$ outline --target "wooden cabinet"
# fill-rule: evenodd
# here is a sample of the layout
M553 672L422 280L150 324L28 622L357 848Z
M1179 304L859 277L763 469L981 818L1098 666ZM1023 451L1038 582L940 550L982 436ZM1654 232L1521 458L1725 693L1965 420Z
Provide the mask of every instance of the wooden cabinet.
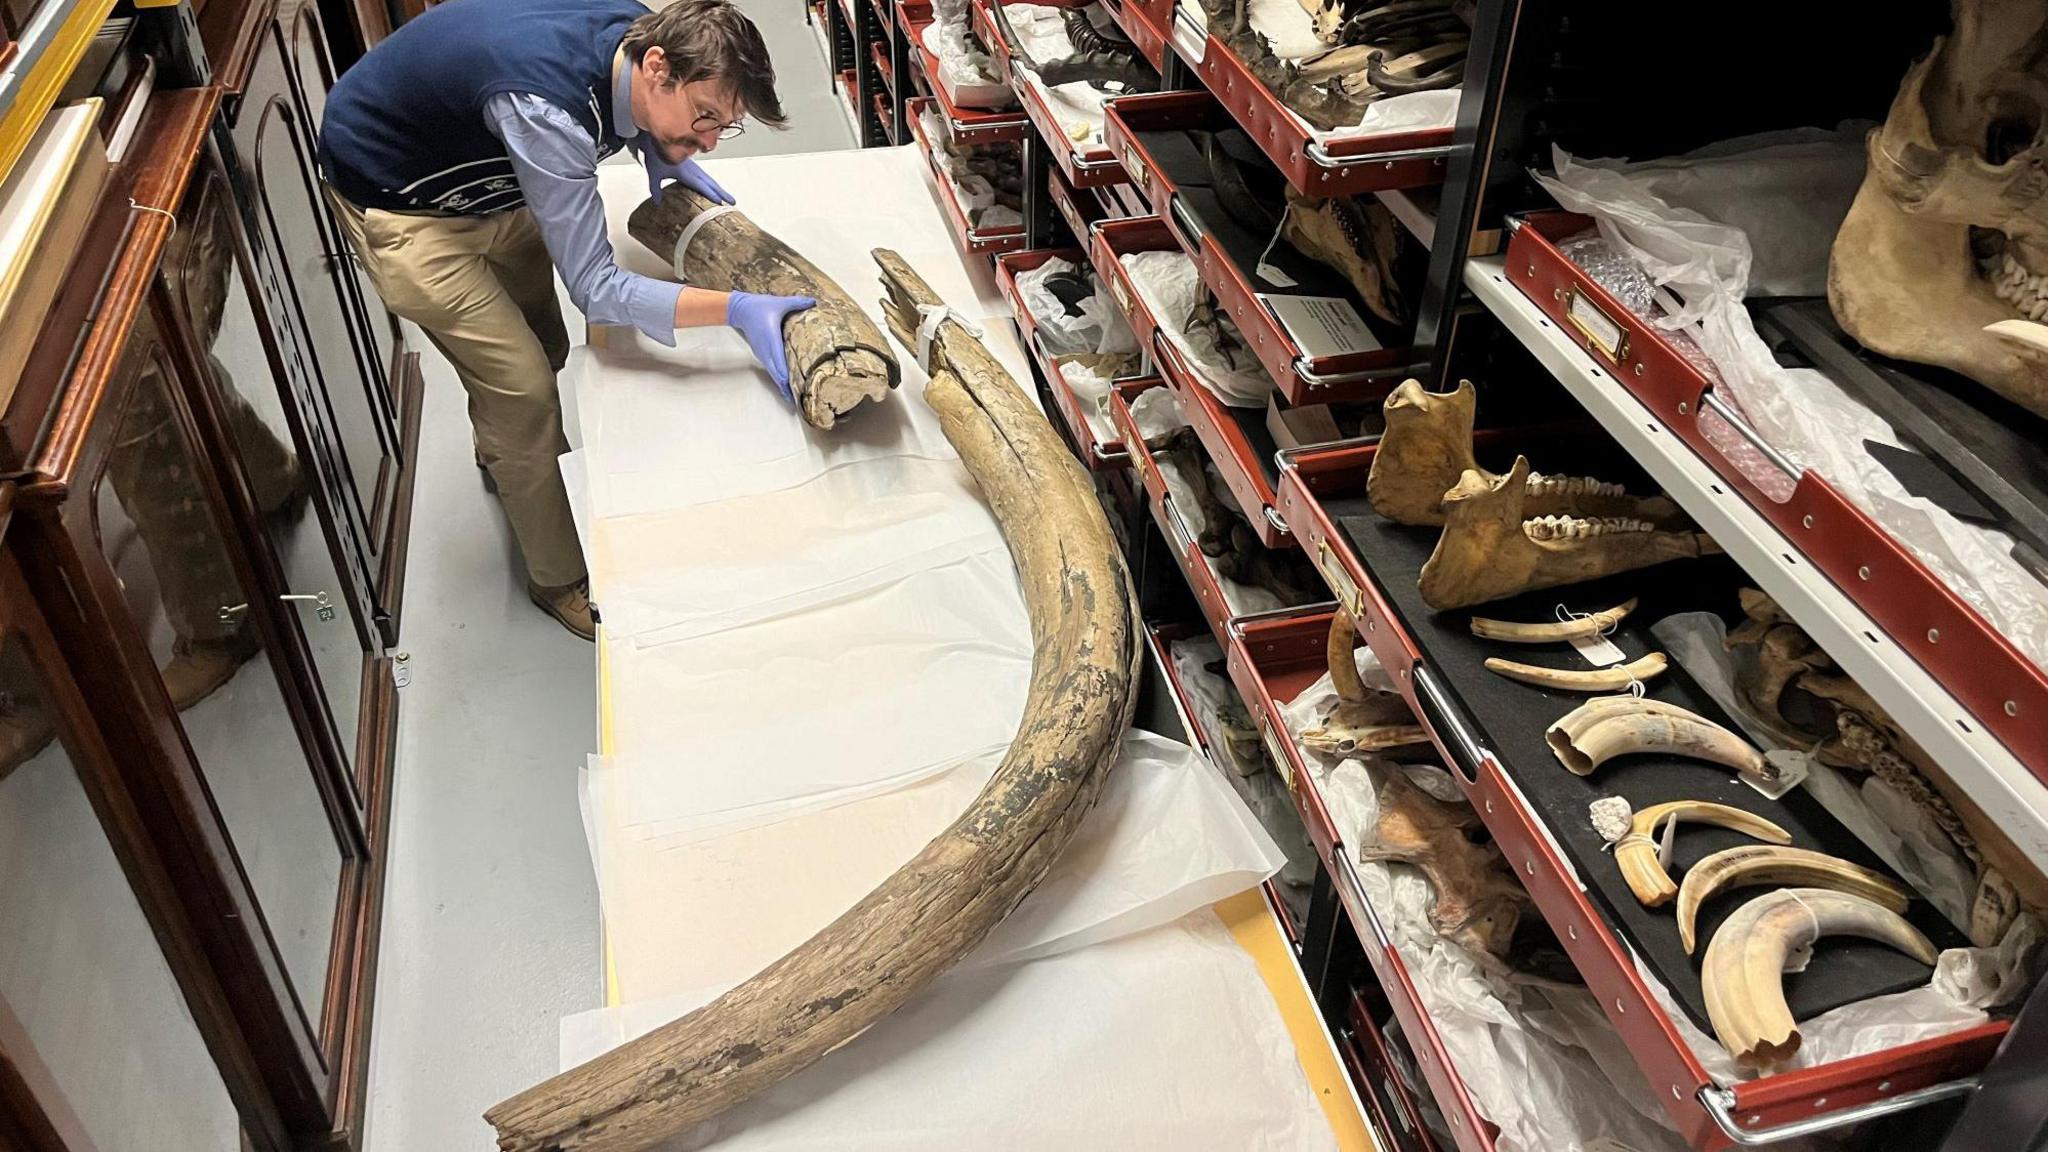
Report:
M160 1006L148 1033L150 1071L183 1044L190 1067L158 1089L139 1081L129 1109L99 1094L107 1073L60 1092L57 1072L92 1061L40 1035L9 982L15 957L0 947L0 1147L61 1148L298 1149L347 1147L359 1141L397 700L388 669L407 518L409 441L397 433L417 418L418 366L331 246L340 242L313 180L310 123L286 63L286 23L274 23L235 117L221 117L219 88L156 93L107 198L129 207L110 243L82 253L14 403L47 402L46 417L7 411L8 427L39 430L5 540L22 571L0 556L0 594L12 586L68 663L80 744L102 750L107 786L132 800L134 819L120 845L131 888L164 955L157 961L190 1030ZM43 763L56 730L37 669L8 656L8 605L0 602L0 787L11 764ZM17 876L50 867L44 839L0 839L0 867ZM175 1096L196 1133L190 1140L150 1126L150 1101ZM0 938L50 911L15 907L0 884ZM50 982L48 958L16 983L29 995ZM320 75L319 42L299 58ZM156 1142L127 1143L122 1123Z
M291 0L262 29L223 119L233 183L268 311L292 337L281 352L303 389L300 405L325 436L320 449L354 579L369 589L372 618L387 642L396 642L412 441L417 414L418 380L397 339L396 322L368 287L320 189L317 159L317 115L331 83L317 7Z

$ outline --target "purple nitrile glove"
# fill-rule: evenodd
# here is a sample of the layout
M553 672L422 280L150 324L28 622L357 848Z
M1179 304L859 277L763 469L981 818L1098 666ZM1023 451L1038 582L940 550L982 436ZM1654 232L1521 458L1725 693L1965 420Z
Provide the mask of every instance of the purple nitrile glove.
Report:
M726 323L743 335L757 359L768 372L784 400L794 403L789 377L782 322L789 316L815 306L816 300L810 297L765 295L733 291L729 297Z
M659 203L663 186L672 180L718 204L733 205L736 199L719 184L693 159L686 159L673 165L661 158L651 147L636 149L647 172L650 195Z

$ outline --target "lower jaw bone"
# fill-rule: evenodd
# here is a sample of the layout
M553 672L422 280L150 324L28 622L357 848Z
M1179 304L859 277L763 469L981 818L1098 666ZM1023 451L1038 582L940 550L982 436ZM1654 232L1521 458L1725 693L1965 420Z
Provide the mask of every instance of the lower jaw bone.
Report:
M1672 560L1699 556L1712 545L1703 534L1679 531L1611 531L1562 539L1532 540L1524 527L1528 462L1519 456L1507 477L1496 477L1471 469L1444 495L1444 531L1421 573L1420 588L1425 603L1439 611L1472 606L1544 588L1575 584Z

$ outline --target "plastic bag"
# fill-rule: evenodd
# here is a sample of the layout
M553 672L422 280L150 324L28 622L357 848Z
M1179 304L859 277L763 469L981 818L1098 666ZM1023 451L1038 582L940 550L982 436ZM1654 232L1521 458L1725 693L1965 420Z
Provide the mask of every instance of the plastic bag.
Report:
M1273 382L1250 352L1248 343L1229 316L1218 309L1215 314L1224 336L1238 344L1235 367L1218 347L1216 334L1205 328L1189 328L1185 322L1208 293L1191 258L1176 249L1130 253L1119 257L1143 301L1171 344L1186 358L1198 381L1226 404L1235 407L1263 407L1273 389Z
M2048 595L2011 553L2013 542L2007 534L1962 522L1925 499L1909 495L1896 477L1863 448L1866 440L1904 447L1886 423L1817 370L1781 367L1754 327L1742 300L1748 293L1817 295L1824 290L1828 251L1862 177L1863 156L1858 135L1805 131L1730 141L1681 157L1638 164L1609 161L1582 162L1556 149L1556 175L1536 177L1563 207L1592 216L1608 246L1637 262L1659 288L1664 315L1648 318L1659 328L1689 335L1716 367L1716 392L1732 403L1753 430L1800 469L1812 469L1859 506L2036 664L2048 669Z
M1078 269L1093 291L1071 305L1048 287L1047 280L1078 271L1074 263L1055 257L1036 268L1017 273L1015 281L1024 304L1036 322L1041 343L1046 353L1054 357L1082 353L1133 353L1137 351L1136 338L1122 316L1101 293L1092 268L1082 267Z

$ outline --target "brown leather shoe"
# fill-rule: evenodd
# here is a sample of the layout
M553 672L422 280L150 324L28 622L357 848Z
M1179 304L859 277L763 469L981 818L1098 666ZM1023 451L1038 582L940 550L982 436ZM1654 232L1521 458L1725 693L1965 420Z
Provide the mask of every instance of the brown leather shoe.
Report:
M568 630L584 639L594 641L595 637L596 616L588 597L588 582L584 580L562 587L546 588L529 581L526 589L533 603L564 626Z
M162 679L175 707L180 711L186 710L216 691L234 677L240 668L260 650L260 642L253 636L238 632L225 638L186 642L178 645L172 658L161 670Z

